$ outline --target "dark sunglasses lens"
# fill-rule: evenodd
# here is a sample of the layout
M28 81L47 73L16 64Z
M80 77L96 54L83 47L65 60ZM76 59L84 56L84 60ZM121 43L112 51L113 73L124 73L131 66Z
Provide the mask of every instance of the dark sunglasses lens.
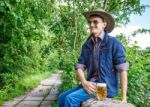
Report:
M95 19L93 22L94 25L97 25L98 23L97 19L96 21Z
M95 25L99 24L98 23L98 21L96 20L92 21L88 21L88 24L91 25L93 23Z

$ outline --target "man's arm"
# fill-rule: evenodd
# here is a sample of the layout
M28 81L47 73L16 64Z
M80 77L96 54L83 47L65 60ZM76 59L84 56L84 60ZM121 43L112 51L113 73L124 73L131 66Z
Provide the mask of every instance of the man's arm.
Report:
M129 65L127 61L126 60L126 52L125 48L121 43L121 42L116 39L114 41L113 56L113 64L114 64L116 69L117 69L118 72L119 70L120 76L121 89L122 95L122 101L126 102L127 100L127 73Z
M122 100L123 102L127 102L127 86L128 82L127 75L127 71L121 71L120 74L120 80L121 86Z
M96 84L92 82L86 80L84 74L83 70L79 68L77 70L77 75L84 89L90 94L92 94L96 92Z
M84 71L82 69L78 68L77 71L77 76L81 83L85 82L86 80L84 75Z
M122 96L122 100L123 102L127 102L127 85L128 83L127 72L128 74L127 70L128 72L129 63L127 62L122 64L116 65L116 69L119 71L120 77L121 91Z
M96 92L96 84L92 82L86 80L84 74L84 72L86 68L86 63L87 57L84 45L83 44L80 57L78 58L78 62L75 67L77 75L77 77L80 81L84 89L90 94L92 94Z

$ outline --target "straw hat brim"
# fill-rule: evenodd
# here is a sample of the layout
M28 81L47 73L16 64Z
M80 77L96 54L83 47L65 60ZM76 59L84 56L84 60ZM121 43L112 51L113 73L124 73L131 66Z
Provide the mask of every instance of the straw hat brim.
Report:
M107 27L106 25L105 30L106 31L109 33L113 30L115 26L115 22L113 17L111 15L104 11L87 11L89 12L84 12L83 14L88 21L91 15L97 15L103 18L104 18L107 23Z

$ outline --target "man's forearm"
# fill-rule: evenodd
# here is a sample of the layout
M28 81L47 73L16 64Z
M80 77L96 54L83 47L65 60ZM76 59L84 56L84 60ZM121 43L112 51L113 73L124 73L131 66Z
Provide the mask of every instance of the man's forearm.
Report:
M127 82L128 84L127 75L127 71L122 71L120 72L120 76L121 88L122 96L122 100L125 101L127 100L127 96L126 98L127 94Z
M84 75L84 71L81 69L77 69L77 74L78 78L82 84L85 80L86 80Z
M88 93L88 94L92 94L96 92L96 84L95 84L92 82L86 80L84 74L83 70L81 69L77 69L77 74L80 81L83 87Z

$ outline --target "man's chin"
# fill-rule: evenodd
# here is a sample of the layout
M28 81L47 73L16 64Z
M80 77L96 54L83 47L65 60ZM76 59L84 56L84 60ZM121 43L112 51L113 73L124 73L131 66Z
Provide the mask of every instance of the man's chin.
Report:
M96 32L91 32L91 34L95 35L96 34L98 33Z
M96 34L98 32L95 31L91 31L92 34Z

